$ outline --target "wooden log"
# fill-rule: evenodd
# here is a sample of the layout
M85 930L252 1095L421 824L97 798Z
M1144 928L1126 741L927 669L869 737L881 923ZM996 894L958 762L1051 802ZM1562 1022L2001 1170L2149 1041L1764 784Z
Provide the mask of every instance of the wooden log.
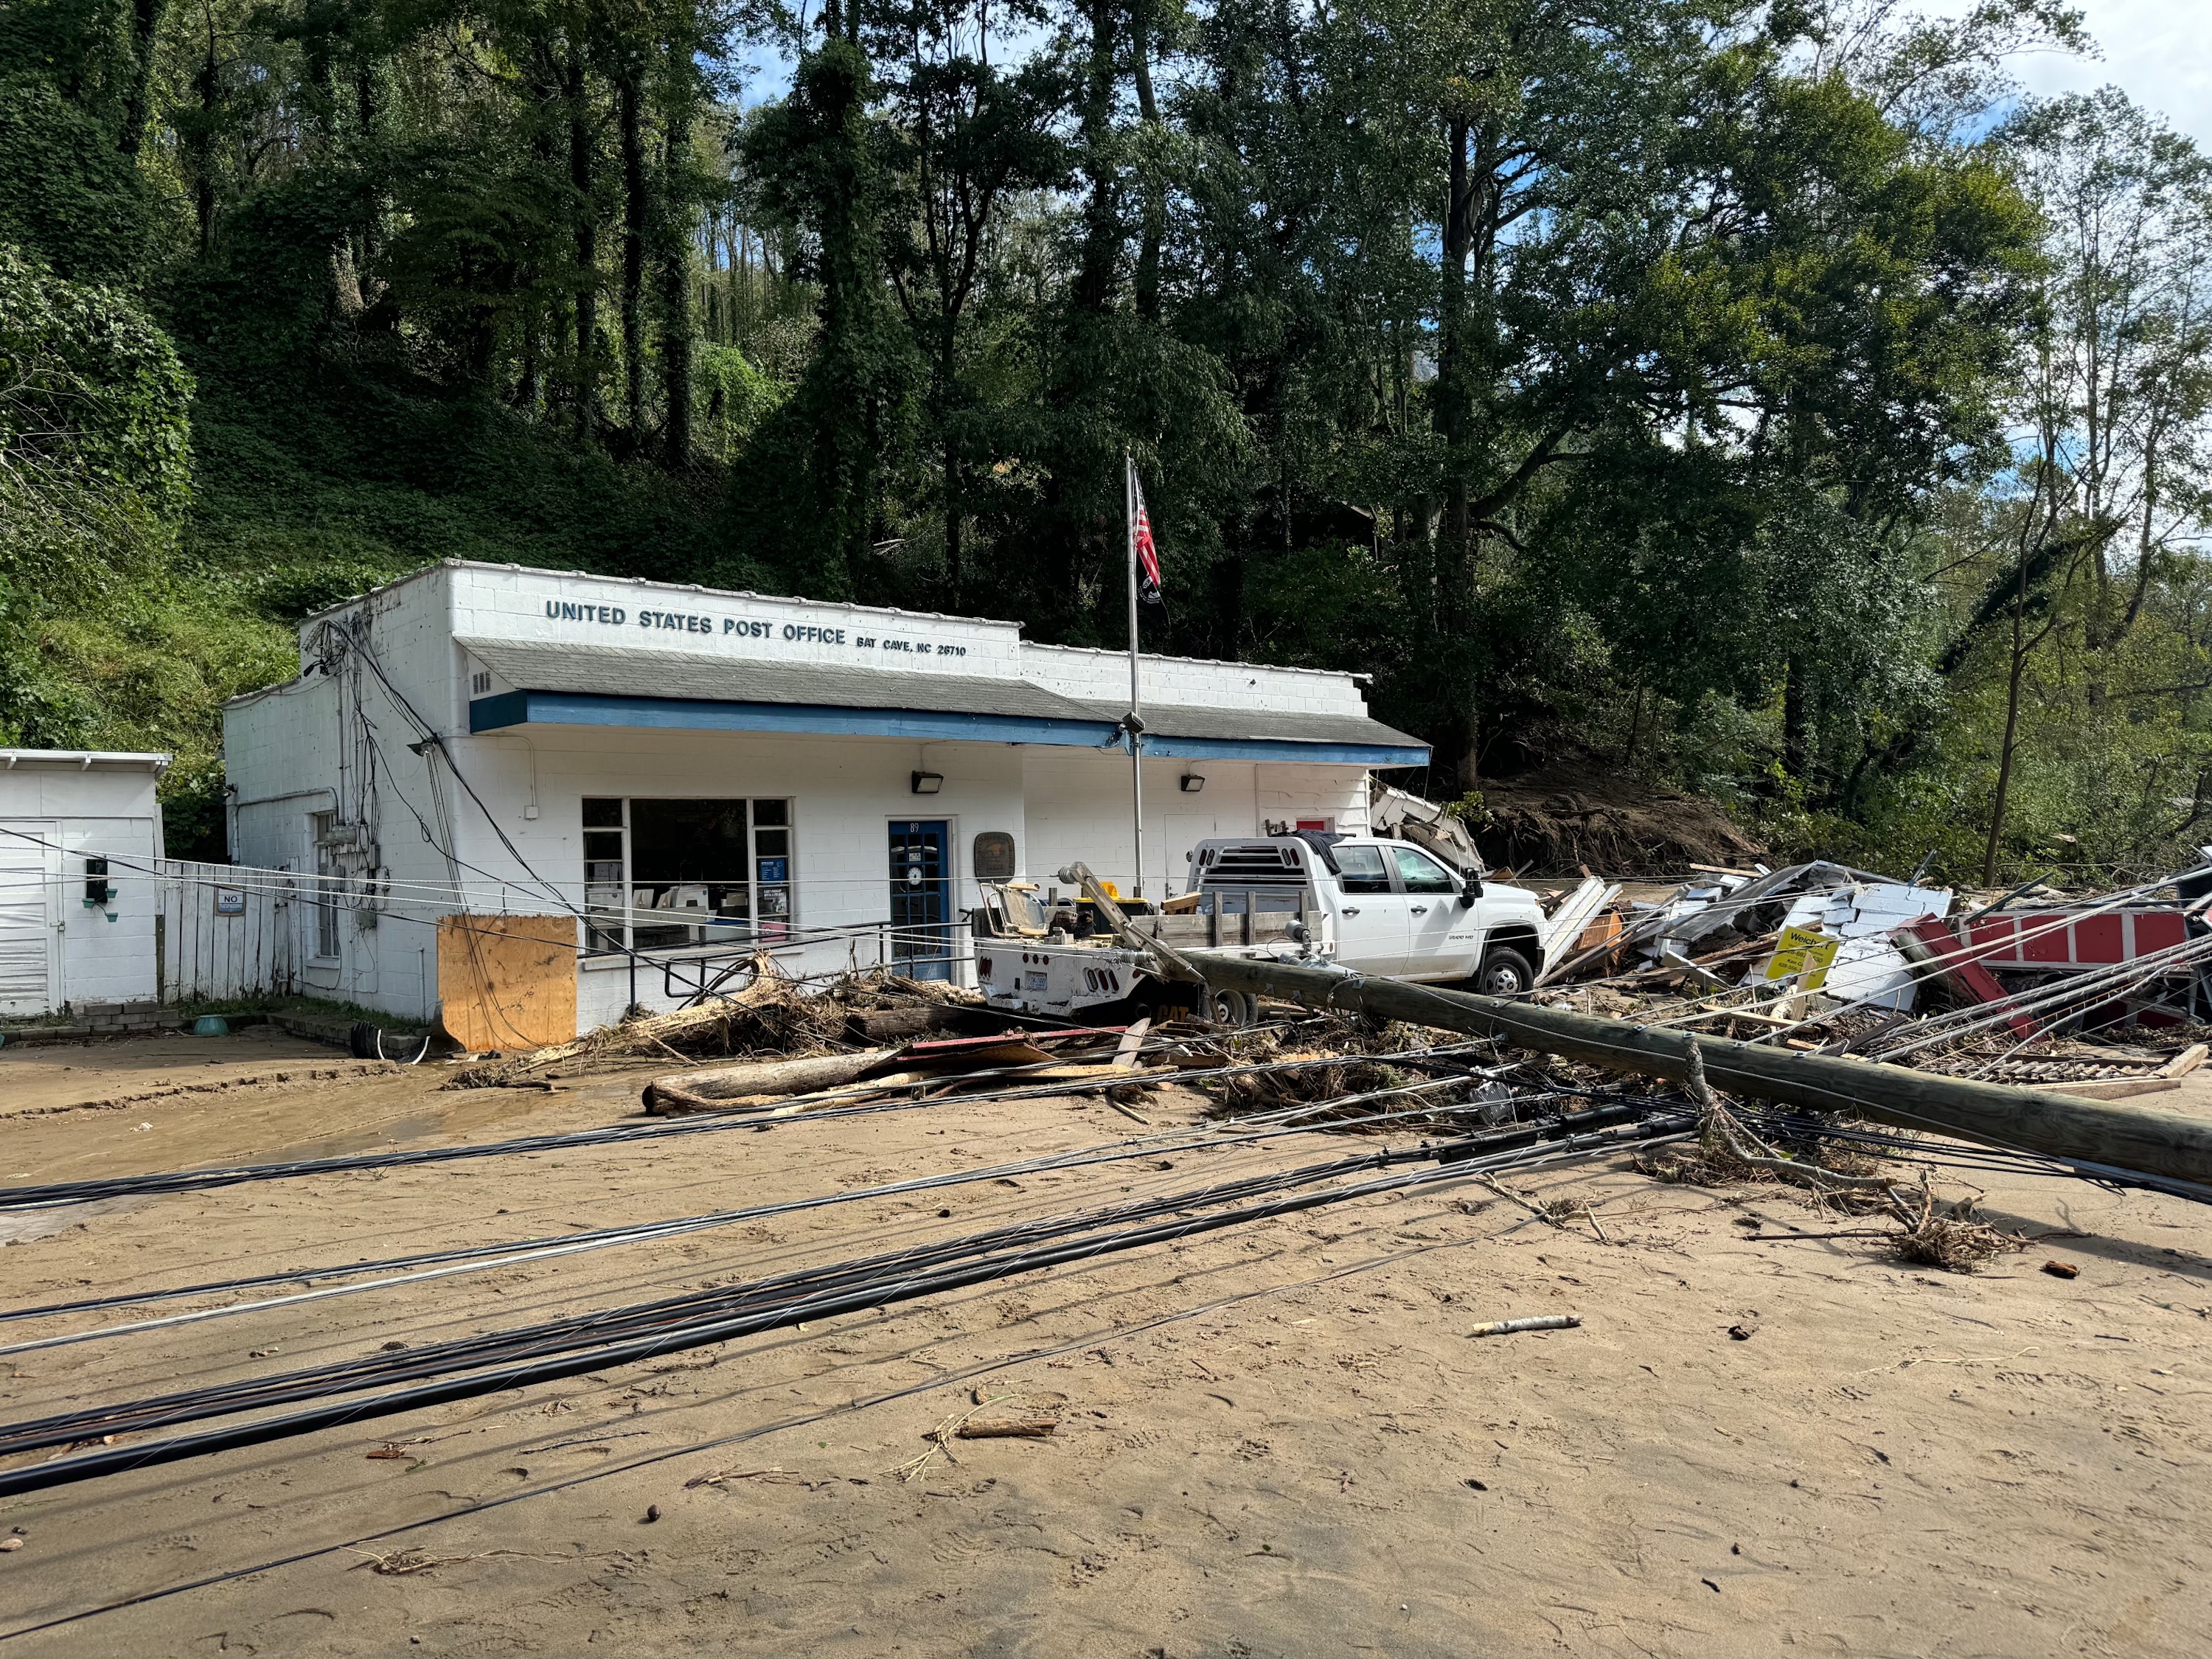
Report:
M855 1080L870 1067L890 1058L896 1051L889 1048L798 1059L757 1060L678 1074L687 1091L708 1098L762 1094L794 1094L832 1087Z
M1328 969L1208 954L1192 962L1213 986L1267 994L1312 1007L1341 1009L1502 1040L1613 1070L1683 1081L1692 1044L1700 1050L1707 1078L1717 1089L1813 1109L1844 1109L1904 1127L2212 1185L2212 1121L2155 1109L2095 1102L2059 1092L1986 1083L1838 1056L1802 1053Z
M1025 1438L1042 1438L1050 1437L1056 1430L1058 1419L1048 1418L1031 1419L972 1419L960 1425L954 1431L955 1437L965 1440L1018 1437Z
M700 1095L687 1089L687 1074L678 1073L657 1078L647 1085L644 1097L647 1110L653 1115L673 1115L709 1112L751 1112L769 1117L787 1116L828 1107L855 1103L892 1094L913 1085L937 1080L935 1073L902 1071L831 1089L795 1096L771 1093L732 1097Z
M875 1042L911 1038L932 1032L959 1030L970 1010L957 1005L933 1004L908 1008L856 1012L848 1016L847 1029L851 1035Z
M878 1049L858 1053L787 1060L757 1060L662 1076L647 1084L642 1094L646 1109L653 1113L723 1109L721 1103L763 1096L778 1097L817 1091L853 1083L866 1071L896 1054L896 1049Z

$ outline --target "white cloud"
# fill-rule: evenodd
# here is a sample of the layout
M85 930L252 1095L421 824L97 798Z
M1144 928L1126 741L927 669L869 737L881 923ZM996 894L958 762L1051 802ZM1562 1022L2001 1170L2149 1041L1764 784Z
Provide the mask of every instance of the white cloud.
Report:
M2212 148L2212 18L2201 0L2074 0L2083 12L2087 28L2102 50L2101 59L2042 55L2022 58L2014 68L2019 79L2031 93L2041 94L2089 90L2106 84L2118 85L2136 103L2161 114L2169 125Z

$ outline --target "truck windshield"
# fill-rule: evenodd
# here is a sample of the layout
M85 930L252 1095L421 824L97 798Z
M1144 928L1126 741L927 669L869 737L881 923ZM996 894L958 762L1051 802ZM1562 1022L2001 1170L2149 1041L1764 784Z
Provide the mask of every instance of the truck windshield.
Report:
M1342 889L1346 893L1387 893L1392 890L1380 848L1364 845L1339 846L1334 850Z
M999 918L1009 933L1042 936L1048 932L1048 916L1036 888L1029 884L984 884L987 902L999 912Z

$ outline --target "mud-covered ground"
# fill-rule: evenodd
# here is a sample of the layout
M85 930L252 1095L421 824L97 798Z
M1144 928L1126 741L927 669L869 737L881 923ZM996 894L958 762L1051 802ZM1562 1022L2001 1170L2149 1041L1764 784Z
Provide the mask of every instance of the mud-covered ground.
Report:
M1656 1184L1617 1159L1510 1180L1532 1197L1587 1196L1598 1222L1554 1227L1473 1180L1370 1199L642 1364L0 1502L0 1627L22 1655L181 1654L1340 1655L2200 1655L2212 1648L2212 1261L2204 1213L2182 1203L2045 1181L1988 1182L1984 1209L2008 1225L2069 1231L1966 1277L1905 1266L1867 1238L1751 1242L1746 1211L1814 1233L1848 1228L1771 1188L1722 1193ZM0 1304L9 1307L796 1198L1145 1134L1104 1104L1057 1100L920 1109L578 1151L269 1182L6 1220ZM1306 1135L806 1211L672 1240L1 1358L5 1421L580 1311L1345 1152L1345 1139ZM252 1036L0 1051L0 1176L21 1182L580 1128L630 1115L642 1073L568 1079L556 1091L439 1092L440 1070L371 1067L305 1043ZM932 1429L983 1401L982 1414L1056 1417L1050 1439L958 1441L902 1480ZM1554 1310L1582 1315L1580 1330L1470 1340L1479 1321ZM0 1325L10 1344L97 1323L78 1315ZM1194 1097L1152 1096L1141 1110L1164 1128L1196 1115ZM103 1316L116 1320L245 1299L226 1296Z

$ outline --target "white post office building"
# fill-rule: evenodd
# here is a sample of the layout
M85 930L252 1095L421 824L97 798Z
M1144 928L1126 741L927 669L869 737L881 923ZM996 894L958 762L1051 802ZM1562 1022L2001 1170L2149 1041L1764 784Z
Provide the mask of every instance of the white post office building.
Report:
M316 900L296 906L301 989L402 1014L429 1016L437 1006L435 916L453 913L572 914L577 920L579 1026L682 1001L725 963L766 944L794 974L907 958L909 969L962 976L959 921L981 879L1024 877L1048 884L1073 860L1133 888L1127 654L1031 644L1014 623L449 561L310 617L301 625L301 677L234 701L225 712L231 848L238 863L321 877ZM1195 842L1279 828L1366 829L1370 769L1425 764L1423 745L1370 717L1356 678L1340 673L1151 656L1143 659L1144 893L1156 900L1183 890Z

